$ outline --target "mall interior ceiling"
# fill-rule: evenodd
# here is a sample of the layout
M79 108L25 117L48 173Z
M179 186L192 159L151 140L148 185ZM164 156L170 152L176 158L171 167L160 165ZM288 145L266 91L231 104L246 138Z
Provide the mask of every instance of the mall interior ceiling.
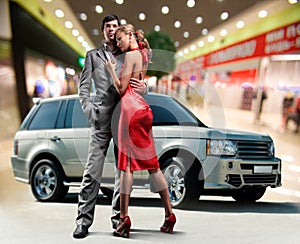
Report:
M243 14L248 9L258 4L262 4L270 0L191 0L130 0L66 0L86 31L95 46L99 46L102 39L101 29L100 31L101 19L105 16L111 14L115 14L126 21L135 25L138 29L142 29L147 34L156 27L160 26L160 31L169 33L178 48L187 44L197 38L201 37L203 29L209 31L217 26L239 14ZM222 20L220 16L223 12L227 12L229 16L226 20ZM96 12L95 8L97 5L97 10L100 14ZM165 15L161 12L166 10ZM190 3L192 7L187 7ZM176 21L177 27L174 26Z

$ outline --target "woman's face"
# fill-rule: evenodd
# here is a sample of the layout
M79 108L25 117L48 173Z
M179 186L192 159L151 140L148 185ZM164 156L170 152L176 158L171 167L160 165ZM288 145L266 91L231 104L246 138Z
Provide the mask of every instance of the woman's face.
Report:
M116 39L117 45L120 49L122 52L126 52L130 47L130 41L129 43L130 38L130 34L126 34L125 32L121 31L117 31L116 35Z

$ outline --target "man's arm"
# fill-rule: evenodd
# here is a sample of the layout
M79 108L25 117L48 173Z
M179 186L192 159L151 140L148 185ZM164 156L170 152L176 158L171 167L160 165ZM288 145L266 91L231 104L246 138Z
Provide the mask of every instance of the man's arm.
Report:
M92 104L90 98L91 81L92 75L92 65L90 55L91 54L87 53L85 61L85 64L80 76L79 93L80 101L84 112L88 118L89 119L91 118L92 106Z
M142 74L141 72L140 79L132 78L130 80L130 84L133 89L137 92L142 95L146 95L147 94L149 89L148 86L147 82L146 81L142 79Z

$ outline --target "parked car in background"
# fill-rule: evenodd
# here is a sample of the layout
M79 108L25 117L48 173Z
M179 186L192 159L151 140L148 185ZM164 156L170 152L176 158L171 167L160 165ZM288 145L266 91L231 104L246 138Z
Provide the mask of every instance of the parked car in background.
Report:
M281 160L275 156L274 144L270 136L261 134L247 132L227 130L209 127L203 123L189 110L173 98L165 95L150 93L145 98L150 105L153 112L153 133L160 166L163 171L168 183L171 202L174 207L183 208L198 200L201 195L207 194L232 196L236 201L256 201L264 195L267 187L281 187ZM79 186L87 158L89 137L89 124L81 108L77 94L55 98L37 100L16 134L14 140L14 150L11 159L13 171L16 180L30 184L32 192L36 199L40 201L60 201L67 195L70 186ZM114 175L115 161L113 151L113 146L110 146L104 168L101 189L104 194L111 197L114 181ZM134 174L134 188L149 188L148 172L139 171Z

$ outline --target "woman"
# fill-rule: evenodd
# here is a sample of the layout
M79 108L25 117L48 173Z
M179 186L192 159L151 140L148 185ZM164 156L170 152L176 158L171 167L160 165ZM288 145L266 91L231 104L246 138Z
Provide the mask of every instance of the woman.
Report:
M115 236L125 237L129 238L131 222L128 213L128 208L133 179L133 171L138 170L148 170L150 175L151 187L151 191L159 193L165 208L165 221L160 230L172 234L176 219L171 207L167 183L160 169L156 154L152 132L152 122L153 116L150 107L140 94L136 93L129 85L130 78L136 78L141 79L140 74L145 75L151 53L150 47L142 31L135 31L135 28L130 24L126 24L119 27L116 32L116 39L117 45L125 55L124 63L121 72L120 78L116 75L114 64L110 59L106 62L106 67L110 73L114 81L114 85L121 96L121 110L118 134L118 147L119 151L118 158L118 167L121 171L120 184L120 218L118 227L114 232Z

